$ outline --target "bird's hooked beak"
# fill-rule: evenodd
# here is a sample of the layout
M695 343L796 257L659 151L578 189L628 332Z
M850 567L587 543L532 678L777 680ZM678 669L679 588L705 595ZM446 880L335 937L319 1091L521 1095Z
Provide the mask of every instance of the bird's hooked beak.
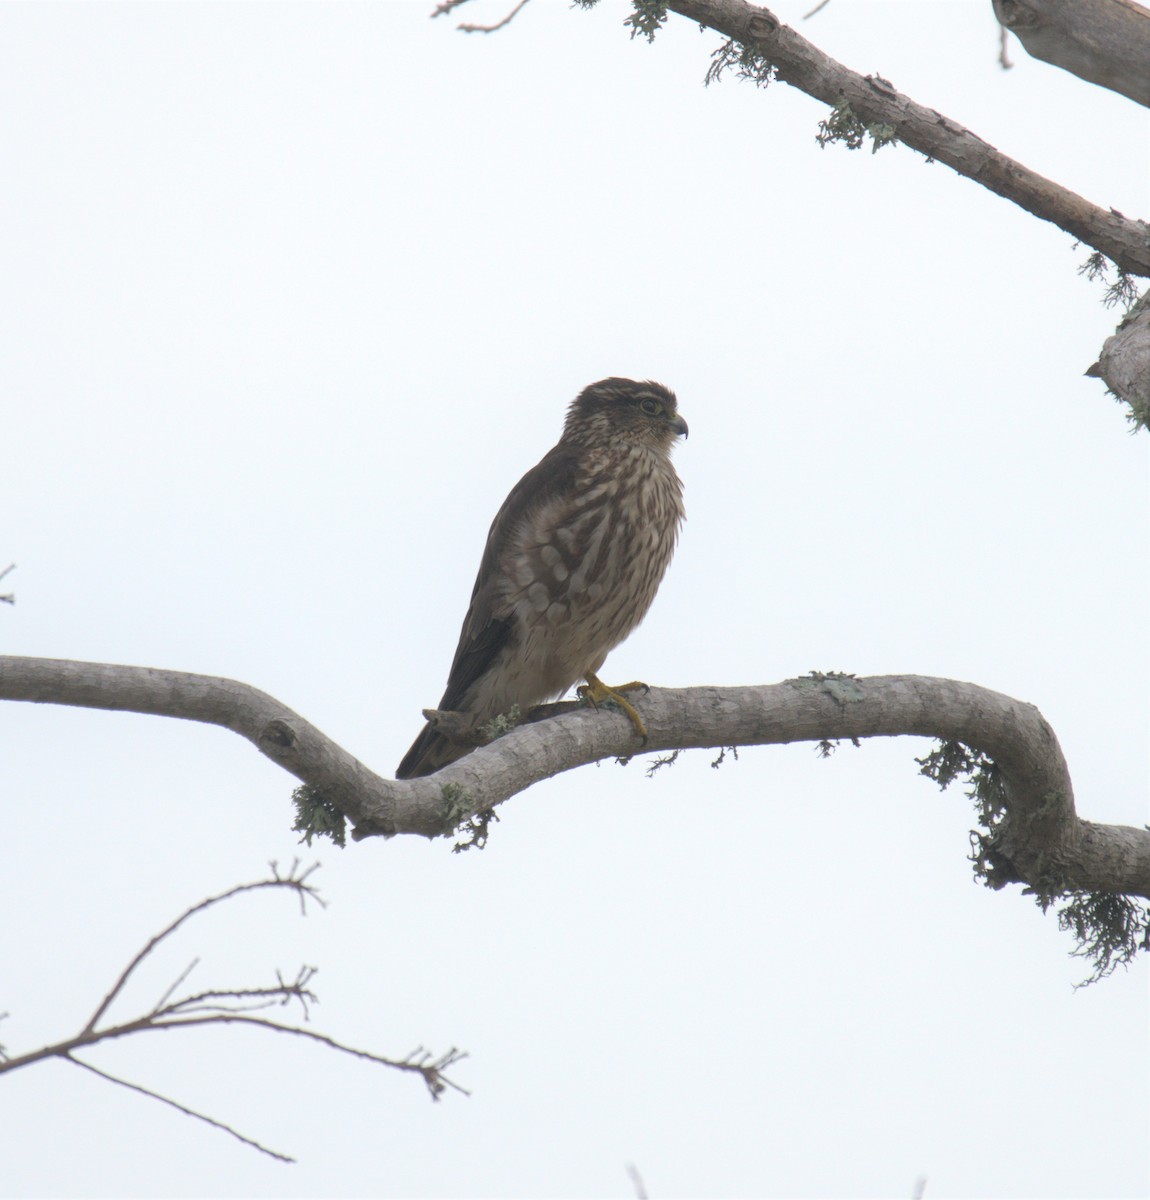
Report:
M676 434L686 438L689 433L689 428L685 419L681 416L677 414L670 418L670 423Z

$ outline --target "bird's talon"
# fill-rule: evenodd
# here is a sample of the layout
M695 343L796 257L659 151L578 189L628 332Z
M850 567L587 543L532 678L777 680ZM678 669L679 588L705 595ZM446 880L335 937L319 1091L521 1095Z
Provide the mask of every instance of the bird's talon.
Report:
M623 692L641 688L650 691L646 684L636 681L617 687L608 687L591 672L586 677L587 683L577 688L577 694L585 703L589 703L597 710L601 702L610 701L629 718L635 731L645 744L647 740L647 728L641 716L633 704L624 697Z

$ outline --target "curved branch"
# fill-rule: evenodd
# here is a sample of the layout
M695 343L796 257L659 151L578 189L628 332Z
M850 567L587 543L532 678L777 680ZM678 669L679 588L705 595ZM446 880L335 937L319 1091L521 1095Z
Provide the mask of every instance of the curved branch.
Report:
M1093 824L1077 818L1068 769L1053 731L1035 707L973 684L918 676L853 677L815 676L756 687L654 689L638 702L650 733L645 744L637 745L630 722L620 714L572 705L550 719L520 726L432 776L399 782L378 776L294 712L263 692L232 680L145 668L18 657L0 657L0 698L121 710L209 722L239 733L285 770L321 791L355 824L355 838L411 833L430 837L446 835L470 816L483 813L545 778L600 759L666 750L908 735L953 739L978 750L993 760L1003 777L1008 816L996 834L995 853L1013 869L1015 879L1049 892L1055 880L1060 888L1150 896L1150 832L1132 827Z
M774 77L831 106L844 102L868 126L889 126L898 140L951 168L1105 254L1128 274L1150 276L1150 226L1111 209L1104 209L1008 157L959 124L905 96L878 75L863 76L843 66L781 22L772 12L741 0L668 0L667 8L741 44L773 66Z

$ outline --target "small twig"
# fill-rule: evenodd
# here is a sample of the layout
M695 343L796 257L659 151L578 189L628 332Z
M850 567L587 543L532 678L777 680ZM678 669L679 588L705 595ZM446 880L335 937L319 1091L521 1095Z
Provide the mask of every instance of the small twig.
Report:
M447 15L457 7L469 1L467 0L443 0L437 6L431 15L433 19L437 17Z
M279 1161L290 1164L298 1161L288 1156L272 1149L240 1133L232 1127L195 1110L190 1109L161 1094L139 1085L112 1075L76 1058L69 1053L62 1056L72 1063L108 1081L159 1101L186 1115L202 1121L233 1136L241 1142Z
M1008 46L1008 32L1005 26L999 25L1000 38L999 61L1002 70L1008 70L1013 68L1013 64L1009 57Z
M199 963L198 957L192 961L163 994L150 1012L155 1015L164 1009L173 994L187 979Z
M637 1200L648 1200L648 1193L641 1175L638 1169L634 1164L628 1163L626 1166L627 1172L631 1180Z
M457 27L459 31L470 33L478 32L487 33L492 33L508 25L528 2L528 0L520 0L515 6L503 19L496 23L488 25L470 24L461 24Z
M102 1031L96 1039L88 1039L85 1044L138 1032L212 1025L247 1025L302 1037L347 1055L393 1069L422 1076L435 1100L449 1087L468 1096L468 1090L443 1076L443 1072L468 1056L454 1048L435 1059L429 1051L419 1048L403 1059L395 1059L345 1044L325 1034L296 1026L284 1025L266 1018L251 1016L239 1011L228 1011L199 1016L187 1016L164 1018L144 1024L136 1022ZM55 1048L56 1056L69 1058L67 1043Z
M803 15L804 20L811 18L824 8L831 0L822 0L812 9Z
M182 1000L155 1015L160 1019L180 1014L203 1013L209 1014L262 1012L275 1007L281 1007L288 999L279 988L265 989L269 998L246 1003L240 1003L240 997L248 993L236 991L236 1000L225 1003L192 1002L199 998L190 998ZM232 993L208 993L227 999Z
M14 593L0 594L0 601L10 604L15 604L15 597ZM0 579L2 579L13 570L15 569L15 564L10 562L9 566L0 571Z
M281 973L277 971L278 986L263 988L207 991L185 997L161 1008L155 1009L151 1015L158 1019L193 1012L221 1013L251 1012L288 1004L293 999L299 999L306 1020L310 1018L307 1002L318 1003L318 996L306 987L317 971L314 967L301 967L294 982L285 982ZM239 1003L245 1000L253 1000L253 1003ZM227 1003L213 1003L218 1000Z

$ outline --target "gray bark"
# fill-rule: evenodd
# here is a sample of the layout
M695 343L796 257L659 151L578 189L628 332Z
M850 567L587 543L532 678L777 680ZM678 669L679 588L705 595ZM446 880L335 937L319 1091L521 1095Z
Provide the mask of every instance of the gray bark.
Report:
M1030 56L1066 70L1084 80L1116 92L1150 108L1150 10L1131 0L992 0L995 14L1002 25L1016 35Z
M448 835L465 817L486 811L545 778L601 759L677 749L786 743L827 739L914 735L958 740L992 758L1003 775L1009 816L994 851L1012 866L1019 880L1047 890L1055 877L1063 888L1150 896L1150 830L1085 822L1076 815L1068 769L1053 731L1035 707L966 682L915 676L802 678L758 687L655 689L637 701L650 730L646 744L638 743L629 720L623 714L574 706L546 720L521 726L432 776L401 782L380 777L275 698L234 680L157 669L9 656L0 658L0 699L129 711L206 722L236 731L296 778L323 790L352 821L356 838L412 833L430 837Z
M1141 426L1150 428L1150 292L1146 292L1128 313L1114 334L1105 342L1098 362L1091 366L1086 373L1103 379L1114 394L1130 406L1132 420Z

